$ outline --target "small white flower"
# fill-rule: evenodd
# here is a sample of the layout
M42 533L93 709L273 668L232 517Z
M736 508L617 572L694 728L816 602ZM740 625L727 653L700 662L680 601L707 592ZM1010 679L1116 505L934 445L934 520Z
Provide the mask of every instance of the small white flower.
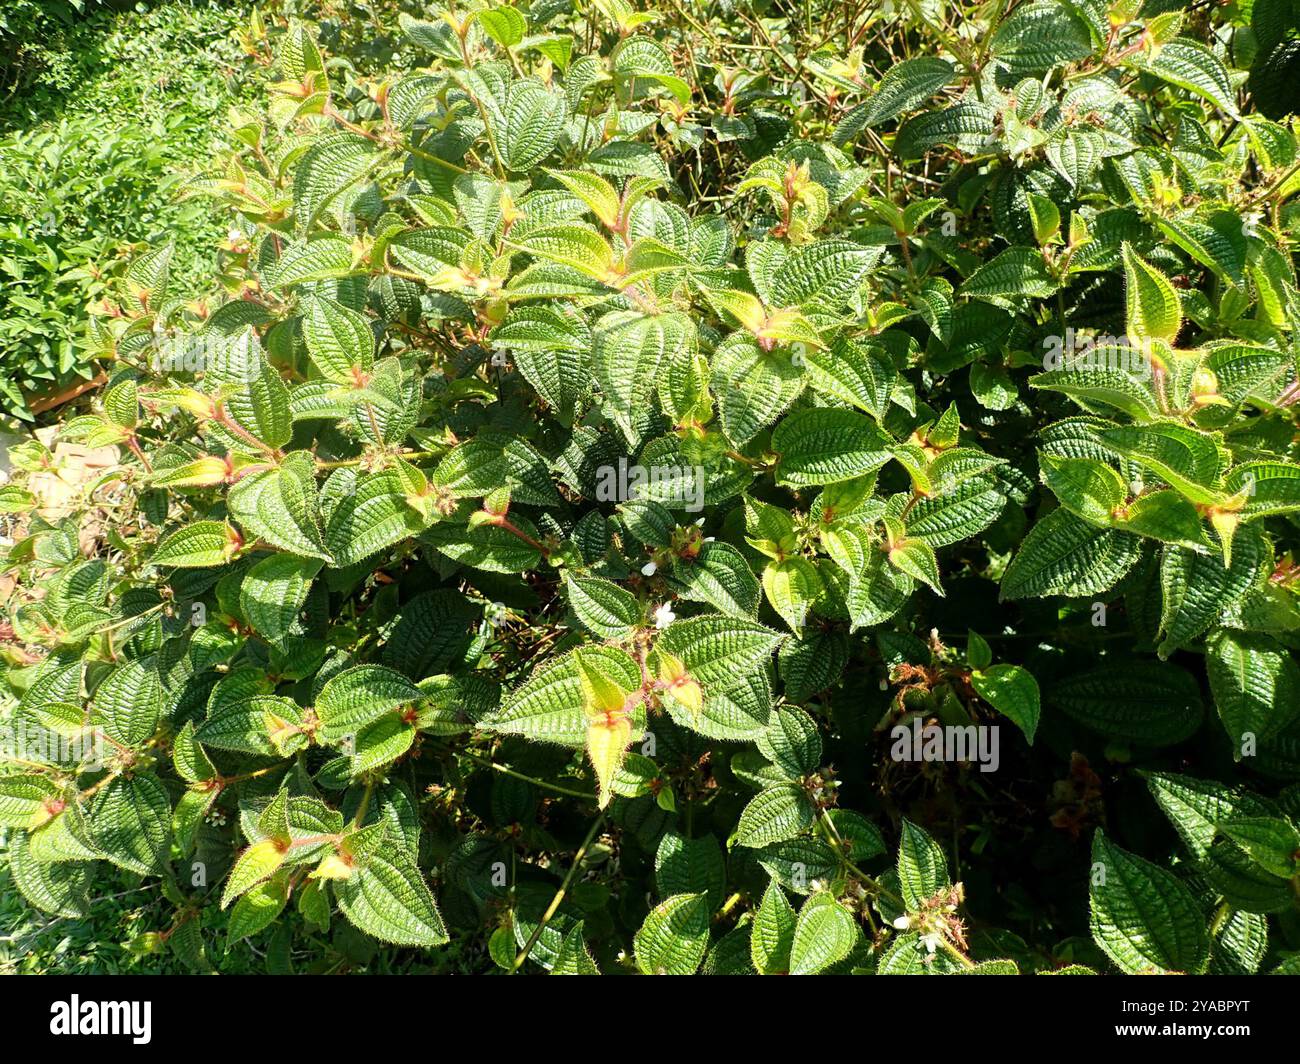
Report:
M670 603L666 602L655 608L654 615L655 628L659 629L663 629L669 626L676 618Z
M657 572L657 564L653 561L648 561L641 569L641 574L647 577L652 576Z
M698 527L703 527L705 522L705 518L700 518L695 521L695 525Z
M231 227L228 232L227 237L228 242L233 243L239 243L244 239L244 235L240 229Z
M907 930L910 926L911 921L909 916L905 914L897 917L892 921L892 926L899 930Z
M715 542L715 537L710 536L708 537L704 537L702 541L704 543L711 543Z
M932 932L921 935L921 940L925 947L928 953L932 954L936 952L941 940L939 932Z

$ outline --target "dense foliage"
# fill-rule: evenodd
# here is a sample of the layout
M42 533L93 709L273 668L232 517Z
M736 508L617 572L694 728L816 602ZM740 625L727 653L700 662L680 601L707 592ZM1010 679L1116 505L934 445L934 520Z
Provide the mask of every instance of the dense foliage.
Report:
M107 864L164 900L132 950L220 970L244 940L267 939L267 967L327 970L382 964L435 970L593 972L1290 971L1300 956L1300 689L1297 586L1297 143L1284 69L1297 37L1296 7L1047 0L877 8L676 3L639 13L623 0L536 0L526 7L462 5L399 22L416 66L386 77L331 63L302 24L277 41L269 107L230 129L237 148L193 194L229 210L218 293L201 303L173 295L173 242L138 257L91 321L92 349L111 377L94 404L62 422L58 438L118 454L65 513L40 496L56 457L35 439L10 452L21 474L0 492L15 533L4 564L18 580L3 648L11 697L0 801L13 881L36 908L83 917Z

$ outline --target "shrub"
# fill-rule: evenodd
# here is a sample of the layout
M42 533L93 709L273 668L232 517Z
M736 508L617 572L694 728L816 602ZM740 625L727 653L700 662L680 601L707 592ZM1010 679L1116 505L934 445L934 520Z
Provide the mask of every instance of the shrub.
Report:
M139 249L170 238L178 247L175 264L178 283L207 286L225 230L209 212L176 201L175 185L208 163L223 133L226 110L243 98L254 99L233 30L238 22L232 14L176 2L139 14L106 10L74 20L69 2L66 19L55 19L58 10L45 11L47 21L20 34L26 59L10 73L15 82L0 109L0 297L0 412L31 420L32 407L95 374L86 346L86 312Z
M274 936L278 966L336 967L359 933L397 947L384 962L475 970L696 972L1294 971L1300 762L1296 524L1296 145L1293 127L1260 116L1228 59L1250 32L1239 15L1031 0L985 23L827 9L824 23L734 11L708 25L680 5L650 14L607 0L579 16L553 4L463 9L401 25L424 65L376 85L344 78L301 26L281 41L268 117L231 130L240 147L202 191L235 211L219 299L202 308L170 297L168 245L135 261L94 338L116 369L97 406L62 425L60 437L121 454L66 516L40 509L51 454L33 442L13 452L22 475L0 497L16 519L8 679L23 756L0 780L14 882L37 908L76 917L100 862L156 883L171 912L131 944L204 970L250 936Z

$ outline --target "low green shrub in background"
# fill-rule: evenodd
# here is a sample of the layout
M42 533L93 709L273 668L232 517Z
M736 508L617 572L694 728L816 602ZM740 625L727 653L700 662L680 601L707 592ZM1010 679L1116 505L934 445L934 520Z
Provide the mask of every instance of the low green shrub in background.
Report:
M179 203L175 185L206 165L219 144L228 107L250 98L253 83L234 32L239 12L226 5L169 3L127 12L91 5L85 15L60 18L54 9L20 23L21 10L9 12L10 33L23 36L23 48L0 73L7 94L0 101L0 412L28 419L31 402L94 374L86 343L87 307L104 294L105 278L119 274L129 256L146 244L175 241L177 280L189 284L212 274L217 244L226 234L219 220L192 204Z
M84 929L104 891L148 891L128 930L142 968L683 973L1295 972L1300 954L1300 456L1296 251L1300 160L1290 102L1250 73L1263 46L1293 39L1291 0L1220 6L1069 0L877 7L533 2L525 7L480 4L399 17L411 70L332 62L304 25L278 39L268 107L232 122L230 156L192 191L215 203L229 244L203 305L175 286L179 239L151 248L111 282L91 350L114 371L101 396L61 420L59 439L116 449L117 463L84 485L68 514L40 512L52 456L36 442L13 449L20 476L0 493L15 532L2 571L16 581L3 640L10 745L0 787L10 877L32 907Z

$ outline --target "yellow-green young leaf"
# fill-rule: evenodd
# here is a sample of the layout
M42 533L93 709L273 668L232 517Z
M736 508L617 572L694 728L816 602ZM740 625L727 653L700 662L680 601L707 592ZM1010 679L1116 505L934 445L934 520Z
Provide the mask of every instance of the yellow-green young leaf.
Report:
M1198 974L1204 971L1209 959L1209 941L1204 914L1188 887L1169 872L1112 844L1099 828L1094 837L1090 878L1091 930L1096 943L1126 974L1169 971Z
M527 30L527 22L524 15L516 8L507 5L473 12L470 17L475 19L488 35L499 44L507 48L517 45L523 40Z
M612 229L618 224L621 204L619 194L611 184L599 175L582 171L558 171L548 170L546 172L585 203L592 211L603 225Z
M1181 303L1177 291L1165 276L1138 256L1126 242L1122 248L1125 273L1126 325L1129 337L1135 342L1157 340L1172 344L1180 331L1182 319Z
M918 911L924 901L949 885L947 862L942 848L925 830L905 819L902 821L897 862L897 870L903 902L908 912Z
M284 840L265 839L249 846L239 854L229 874L222 894L221 908L228 908L231 902L257 883L271 876L284 863L287 851Z
M795 912L777 881L771 879L763 895L751 926L750 947L751 959L755 969L761 975L788 973L796 922Z
M1040 467L1043 483L1056 495L1062 506L1093 524L1106 527L1111 524L1113 511L1123 503L1127 496L1127 486L1118 472L1111 467L1097 460L1083 457L1064 457L1045 453L1040 456Z
M584 661L627 692L641 687L641 671L635 660L622 649L602 646L584 646L559 658L544 663L537 668L527 681L508 696L497 711L480 722L480 727L493 732L523 735L536 741L556 743L572 747L584 747L587 737L587 719L584 709L583 682L579 662Z
M33 774L0 777L0 826L22 829L36 826L50 819L53 810L61 808L60 791L57 785L47 777Z
M861 938L856 918L828 893L817 893L806 900L799 913L791 945L789 975L815 975L849 956Z
M930 543L917 538L906 538L897 542L888 550L888 559L891 564L909 576L926 584L940 597L945 596L941 587L936 555Z
M632 734L632 724L627 703L629 692L618 681L619 669L605 670L599 657L579 655L576 659L581 687L584 713L587 719L586 736L587 753L596 772L599 788L599 807L605 808L613 795L612 784L620 769Z
M710 911L706 893L676 895L667 899L650 912L634 937L634 951L637 967L643 975L689 975L694 973L703 959L708 944Z
M802 627L810 609L823 588L816 566L806 557L793 557L780 561L772 561L763 571L762 584L766 597L771 606L793 631L798 632Z
M272 923L284 909L288 899L288 870L282 870L269 879L254 885L238 898L231 913L227 930L229 943L258 934Z
M198 521L171 533L159 545L150 559L151 564L161 567L188 568L206 568L220 566L229 562L243 545L243 538L237 530L226 521Z

